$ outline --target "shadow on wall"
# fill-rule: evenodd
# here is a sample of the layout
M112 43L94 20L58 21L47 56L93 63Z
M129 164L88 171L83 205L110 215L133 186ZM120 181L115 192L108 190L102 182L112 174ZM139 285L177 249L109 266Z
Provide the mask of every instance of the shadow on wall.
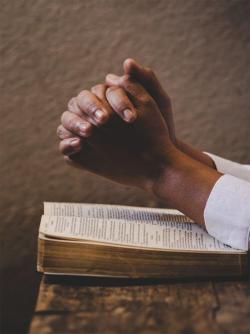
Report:
M65 165L57 151L56 127L69 99L82 89L103 81L107 72L121 73L121 62L127 57L134 57L148 66L153 66L173 100L177 131L179 136L201 148L243 162L249 160L249 112L250 98L249 94L250 78L249 68L250 40L250 5L248 0L177 1L127 1L123 0L49 1L14 0L2 2L1 11L2 39L1 43L2 87L1 91L3 154L0 168L2 177L0 217L1 221L0 232L3 237L2 267L4 273L2 282L5 328L3 332L22 333L27 326L34 304L39 277L35 272L36 240L44 200L106 203L154 206L160 205L139 191L119 186L104 180L70 168Z

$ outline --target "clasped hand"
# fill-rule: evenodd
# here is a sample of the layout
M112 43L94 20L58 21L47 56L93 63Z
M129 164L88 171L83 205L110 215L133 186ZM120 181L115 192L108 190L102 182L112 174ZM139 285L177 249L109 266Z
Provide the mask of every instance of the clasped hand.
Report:
M124 76L117 76L112 74L106 75L106 83L96 85L89 90L84 90L68 102L68 110L62 114L61 123L57 131L58 135L61 140L59 148L68 163L123 184L139 187L150 191L161 175L170 164L175 154L174 135L170 101L160 86L155 76L151 70L145 69L129 58L124 64Z
M221 176L209 156L176 138L170 100L152 71L141 66L133 60L129 59L124 62L124 76L107 75L105 84L100 84L92 87L90 91L84 90L78 96L71 99L68 105L68 111L64 112L61 120L62 124L58 128L58 135L61 140L59 148L68 163L123 184L139 187L163 200L165 204L181 211L199 224L204 225L204 211L209 196L215 184Z

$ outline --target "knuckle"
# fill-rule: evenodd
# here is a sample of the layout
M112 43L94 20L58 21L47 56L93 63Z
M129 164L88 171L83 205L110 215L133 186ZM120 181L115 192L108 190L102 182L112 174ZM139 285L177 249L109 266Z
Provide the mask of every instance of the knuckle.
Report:
M68 111L66 111L62 113L61 118L61 122L64 123L67 118L68 114Z
M154 75L155 75L153 70L149 67L146 67L145 69L147 73L150 77L154 77Z
M109 75L110 74L106 74L105 79L105 81L108 81Z
M60 138L62 135L63 129L62 131L62 127L60 124L57 128L56 132L58 137Z
M99 109L95 99L93 95L94 94L89 91L86 90L79 93L78 98L80 102L82 108L87 114L91 114L95 112L98 108Z
M62 114L61 121L64 129L65 128L69 130L73 130L73 131L75 130L77 126L77 122L75 117L73 116L75 115L67 111L66 111Z
M126 75L122 80L122 84L121 84L122 86L125 90L130 92L131 90L133 93L134 89L134 86L135 82L133 80L130 76Z
M151 106L152 104L152 99L148 94L145 94L141 95L139 99L143 105L144 104L146 106Z
M78 131L78 123L74 118L70 118L68 122L68 126L69 130L73 130L71 131L76 132Z
M129 75L125 75L122 79L122 84L126 87L130 86L132 82L131 77Z
M78 101L80 98L81 101L85 101L85 98L86 100L89 96L89 93L91 93L87 90L82 90L77 96Z
M74 109L75 105L76 99L77 98L73 97L69 100L67 107L68 105L68 109L70 110Z
M108 88L106 94L109 95L115 92L118 92L116 91L120 88L116 86L112 86Z
M96 92L102 92L106 89L106 85L104 84L98 84L94 85L91 89L91 92L95 93Z
M120 101L116 101L115 110L118 112L122 112L127 108L129 108L124 102Z
M92 114L98 109L99 109L95 102L94 101L90 101L90 100L86 102L86 111L88 114Z
M115 110L119 112L124 110L125 109L130 107L129 104L129 103L123 89L118 87L110 87L108 91L107 92L107 98L108 102L110 102L115 109Z

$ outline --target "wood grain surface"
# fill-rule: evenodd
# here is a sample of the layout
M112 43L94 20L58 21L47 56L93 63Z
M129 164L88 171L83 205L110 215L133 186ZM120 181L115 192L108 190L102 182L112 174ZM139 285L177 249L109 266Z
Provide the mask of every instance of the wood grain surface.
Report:
M80 333L91 334L95 333L110 334L117 333L124 334L143 333L147 334L170 333L230 333L250 333L250 281L202 281L194 282L188 281L184 282L141 280L123 280L98 278L43 278L41 283L36 309L31 324L29 334Z

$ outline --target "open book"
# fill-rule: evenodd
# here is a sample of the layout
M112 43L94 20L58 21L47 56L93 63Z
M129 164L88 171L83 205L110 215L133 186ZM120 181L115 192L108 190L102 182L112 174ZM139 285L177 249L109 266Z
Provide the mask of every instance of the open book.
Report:
M178 211L169 209L162 209L109 205L66 203L48 203L44 204L44 214L41 220L38 242L38 271L50 274L100 276L144 278L164 278L242 276L247 274L247 253L229 247L210 236L207 232Z

